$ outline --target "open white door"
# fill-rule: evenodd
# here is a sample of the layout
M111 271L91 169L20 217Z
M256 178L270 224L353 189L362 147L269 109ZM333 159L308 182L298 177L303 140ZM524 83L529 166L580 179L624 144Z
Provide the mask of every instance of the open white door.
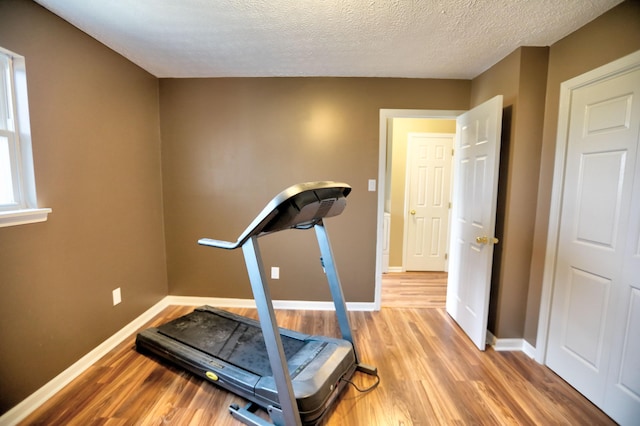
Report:
M503 97L499 95L460 116L457 120L456 143L454 158L453 201L452 205L449 270L446 303L446 309L449 314L460 326L480 350L485 350L493 251L495 225Z

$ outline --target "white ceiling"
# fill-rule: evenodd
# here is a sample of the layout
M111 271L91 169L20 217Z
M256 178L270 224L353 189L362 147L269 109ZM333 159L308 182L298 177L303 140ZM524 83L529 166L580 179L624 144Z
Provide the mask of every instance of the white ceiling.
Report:
M233 0L35 0L40 4L157 77L248 77L271 76L326 76L448 78L470 79L477 76L520 46L548 46L592 20L623 0Z

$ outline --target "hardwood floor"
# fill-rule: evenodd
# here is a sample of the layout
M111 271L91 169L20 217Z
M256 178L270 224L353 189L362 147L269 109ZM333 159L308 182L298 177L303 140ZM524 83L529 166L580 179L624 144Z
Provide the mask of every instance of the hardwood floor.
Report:
M382 279L382 293L381 303L382 307L399 308L445 308L447 278L448 274L445 272L402 272L400 273L391 273L383 274Z
M613 421L548 369L519 352L478 351L441 307L431 308L392 308L384 306L380 312L349 312L355 337L363 362L377 366L381 377L381 384L370 393L361 394L349 386L327 420L327 425L410 425L525 424L538 425L565 424L614 425ZM23 425L239 425L228 413L227 408L230 403L245 404L242 399L175 367L137 353L131 336L28 417ZM313 334L339 336L333 311L277 311L278 325ZM158 324L189 312L191 307L174 306L166 309L145 327ZM362 388L372 384L372 377L357 373L353 380ZM239 314L256 317L255 309L228 309Z

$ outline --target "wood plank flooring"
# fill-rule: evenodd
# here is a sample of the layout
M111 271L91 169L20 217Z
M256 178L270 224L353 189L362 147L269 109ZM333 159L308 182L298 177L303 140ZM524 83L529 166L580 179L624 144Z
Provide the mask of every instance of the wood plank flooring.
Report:
M383 307L398 308L444 308L446 299L446 287L448 274L445 272L403 272L399 273L393 273L383 274L382 296L381 303Z
M470 424L557 425L611 425L616 424L551 371L519 352L478 351L442 308L384 308L378 312L350 312L356 340L363 362L377 366L381 377L381 384L370 393L361 394L349 386L327 421L327 425L466 425ZM35 425L239 425L228 413L227 408L231 403L245 404L242 399L170 365L137 353L131 336L33 413L22 424ZM312 334L340 335L333 312L315 311L277 311L278 325ZM191 311L191 307L174 306L166 309L145 327L162 323ZM371 385L372 378L358 373L353 380L361 387ZM239 314L256 317L255 309L229 309Z

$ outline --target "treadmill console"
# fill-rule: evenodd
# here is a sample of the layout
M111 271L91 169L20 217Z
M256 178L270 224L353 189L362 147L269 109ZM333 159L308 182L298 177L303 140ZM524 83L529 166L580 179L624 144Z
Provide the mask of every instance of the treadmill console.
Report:
M351 188L348 184L329 181L320 181L296 184L281 192L270 201L261 212L239 237L236 242L223 241L206 238L201 239L197 242L202 245L228 249L234 249L243 245L249 238L288 229L309 229L321 222L324 217L330 217L340 215L346 206L346 197L351 192Z

